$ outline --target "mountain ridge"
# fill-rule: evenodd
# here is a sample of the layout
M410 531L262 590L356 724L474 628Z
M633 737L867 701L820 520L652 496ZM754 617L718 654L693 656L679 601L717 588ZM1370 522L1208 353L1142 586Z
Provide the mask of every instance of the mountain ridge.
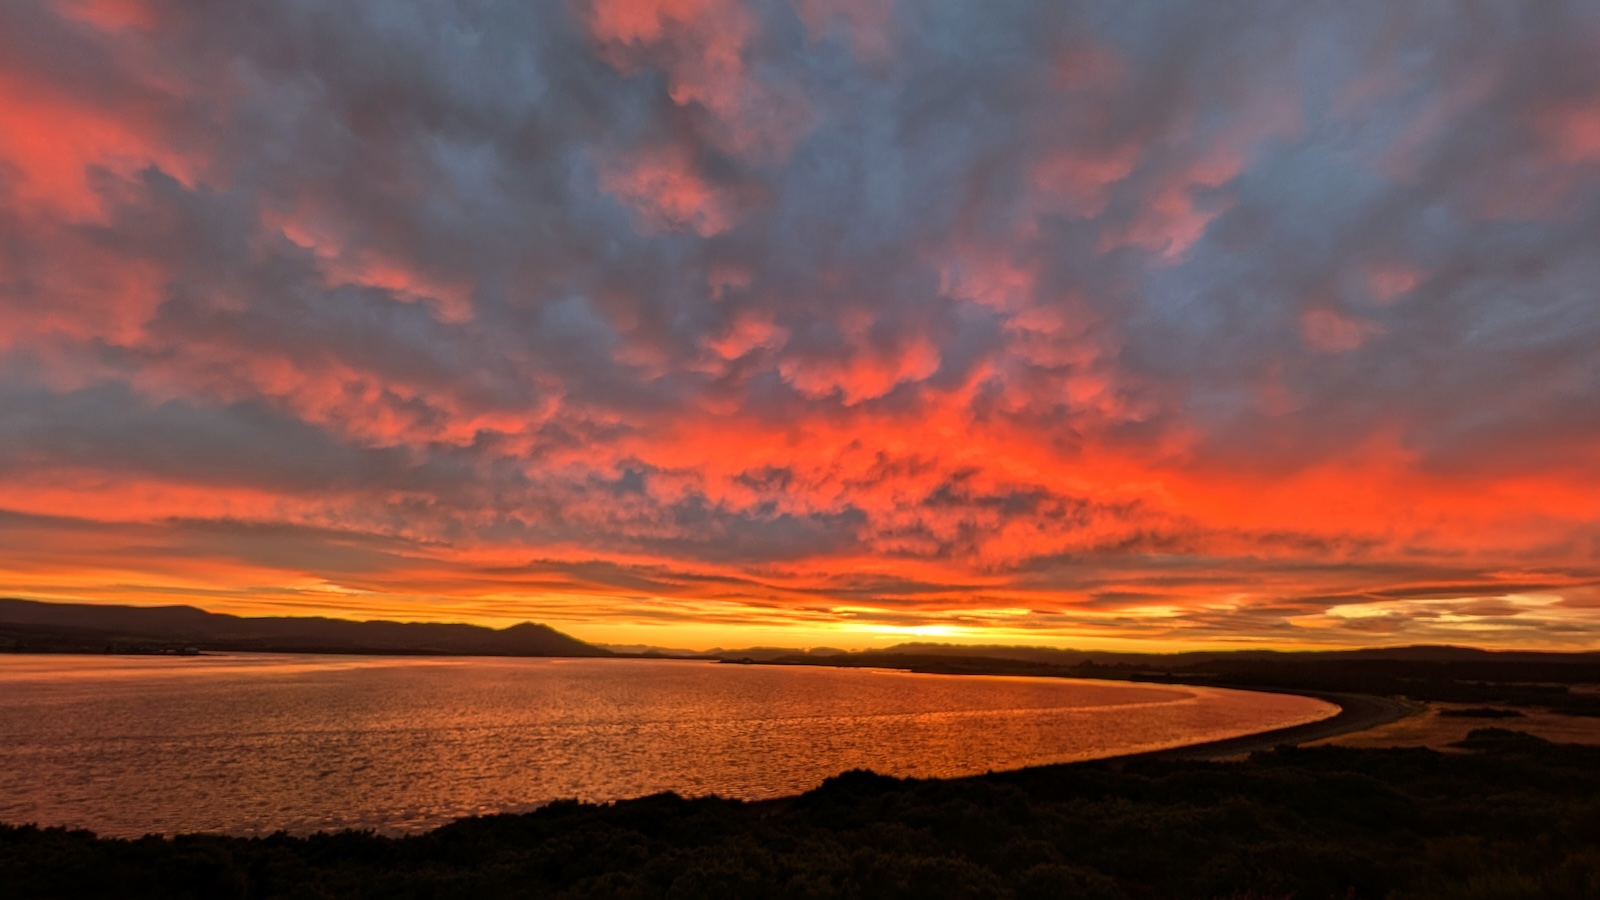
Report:
M499 629L463 623L404 622L385 620L356 621L326 617L248 617L211 612L184 605L146 607L100 604L57 603L0 597L0 649L31 650L101 649L116 652L158 652L184 646L204 650L234 650L552 657L609 657L615 654L539 623L526 622Z

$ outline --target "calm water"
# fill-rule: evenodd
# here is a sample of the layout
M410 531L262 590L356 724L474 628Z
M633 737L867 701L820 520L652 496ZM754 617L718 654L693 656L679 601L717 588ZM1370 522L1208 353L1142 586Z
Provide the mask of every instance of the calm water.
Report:
M110 835L204 831L252 833L358 827L407 832L466 815L528 809L554 798L615 799L663 791L759 798L800 792L843 770L860 767L897 775L947 776L1160 748L1312 721L1331 715L1336 707L1308 698L1216 690L1043 679L954 677L875 671L634 660L399 659L248 654L194 658L0 656L0 822L82 826Z

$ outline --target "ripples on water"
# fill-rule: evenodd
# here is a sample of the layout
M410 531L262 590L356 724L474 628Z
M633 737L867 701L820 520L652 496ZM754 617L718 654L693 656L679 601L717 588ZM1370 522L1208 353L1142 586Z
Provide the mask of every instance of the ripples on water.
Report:
M425 659L240 654L197 658L0 656L0 822L82 826L110 835L207 831L246 834L358 827L400 832L431 827L460 816L529 809L556 797L607 800L665 791L757 798L797 793L851 767L904 776L949 776L1167 747L1317 720L1337 710L1310 698L1176 687L1026 678L955 677L880 671L635 660Z

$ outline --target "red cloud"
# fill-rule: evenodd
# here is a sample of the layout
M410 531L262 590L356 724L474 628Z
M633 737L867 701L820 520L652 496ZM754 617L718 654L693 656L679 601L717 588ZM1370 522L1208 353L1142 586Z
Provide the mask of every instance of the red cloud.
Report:
M635 154L625 159L610 161L602 165L600 183L602 189L627 204L638 216L643 230L650 232L685 230L707 237L723 232L731 225L736 213L735 202L724 190L702 178L695 170L686 155L675 149L662 149Z
M1306 311L1301 317L1301 328L1306 341L1316 349L1328 352L1345 352L1359 348L1374 336L1382 332L1381 328L1372 323L1363 321L1333 309L1323 308L1314 308Z
M63 93L57 87L0 71L0 120L7 124L0 132L0 162L17 181L12 190L13 201L42 204L54 213L79 220L95 217L102 209L101 199L89 183L96 167L126 172L157 164L170 174L183 174L190 168L187 159L153 134L151 125L129 116L123 110L93 106Z
M759 27L748 9L736 0L591 0L588 22L592 35L612 62L627 70L656 63L666 72L671 99L681 106L697 105L707 111L717 126L713 140L734 153L762 158L784 155L800 133L806 113L789 93L758 81L747 68L746 59Z
M245 27L219 6L104 1L0 8L0 578L27 595L403 618L546 619L588 637L705 645L766 641L879 645L924 628L970 640L1170 646L1476 640L1510 646L1592 643L1600 534L1593 240L1600 143L1593 87L1526 62L1593 59L1591 32L1514 12L1524 28L1439 27L1380 3L1215 22L1206 13L1103 22L1072 6L970 11L934 4L598 0L470 12L459 6L262 5ZM1346 36L1330 54L1320 28Z

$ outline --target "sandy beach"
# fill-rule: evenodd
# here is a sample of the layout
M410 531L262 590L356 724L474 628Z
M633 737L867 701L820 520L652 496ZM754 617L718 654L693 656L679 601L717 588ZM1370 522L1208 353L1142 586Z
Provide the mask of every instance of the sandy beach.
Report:
M1303 746L1333 745L1365 748L1426 747L1449 752L1474 729L1493 727L1524 732L1555 743L1600 745L1600 718L1566 715L1539 708L1516 708L1521 716L1496 718L1449 715L1453 711L1481 708L1482 704L1422 702L1374 695L1282 690L1323 700L1340 705L1340 713L1322 721L1240 737L1142 754L1130 758L1217 760L1235 758L1284 745Z
M1474 729L1493 727L1524 732L1555 743L1600 745L1600 718L1560 714L1537 708L1516 708L1522 716L1497 719L1446 715L1450 711L1481 708L1484 704L1442 703L1427 703L1415 714L1360 729L1354 729L1334 735L1308 739L1308 743L1370 748L1405 747L1428 747L1449 752Z
M1300 745L1368 731L1423 713L1427 707L1423 704L1401 699L1359 694L1284 690L1279 692L1312 697L1339 705L1340 712L1324 720L1260 733L1147 753L1124 758L1157 759L1191 759L1214 760L1245 756L1256 751L1269 750L1282 745Z

